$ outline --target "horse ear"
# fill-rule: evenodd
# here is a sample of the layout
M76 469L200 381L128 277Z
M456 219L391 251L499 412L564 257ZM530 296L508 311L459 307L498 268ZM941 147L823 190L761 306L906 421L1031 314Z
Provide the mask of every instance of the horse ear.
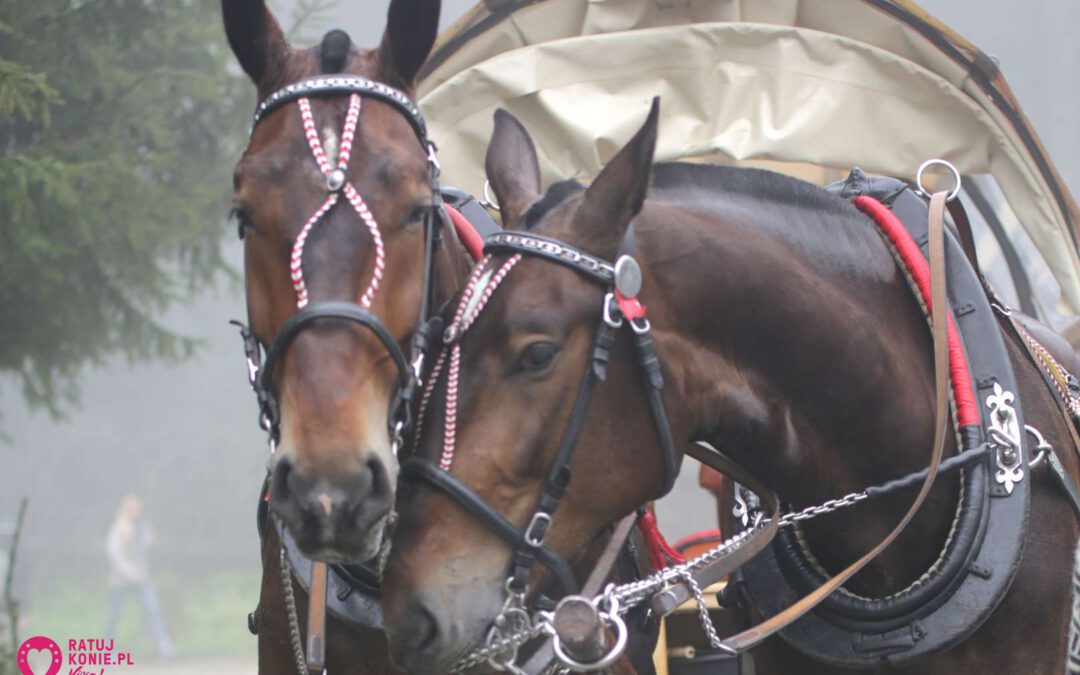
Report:
M487 176L497 199L504 228L511 229L517 225L525 209L540 197L541 177L536 148L528 132L519 120L504 109L497 109L494 115L494 131L487 151L485 165Z
M420 69L432 48L437 34L441 4L440 0L392 0L389 8L387 25L378 54L381 75L388 83L410 91Z
M589 187L574 217L574 228L581 236L581 247L605 259L611 259L617 254L630 222L642 208L648 188L657 138L659 107L659 97L655 97L644 125L602 170Z
M279 24L263 0L222 0L222 10L228 42L243 69L257 86L261 86L279 73L283 67L288 51L288 43Z

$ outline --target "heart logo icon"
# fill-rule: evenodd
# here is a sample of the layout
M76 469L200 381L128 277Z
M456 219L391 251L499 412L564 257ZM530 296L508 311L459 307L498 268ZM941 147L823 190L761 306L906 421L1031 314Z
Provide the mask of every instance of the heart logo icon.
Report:
M22 675L56 675L61 668L63 656L60 648L56 642L45 636L35 636L24 641L17 652L17 664ZM44 667L44 670L37 670L30 665L31 657L39 668ZM43 657L47 655L48 659Z

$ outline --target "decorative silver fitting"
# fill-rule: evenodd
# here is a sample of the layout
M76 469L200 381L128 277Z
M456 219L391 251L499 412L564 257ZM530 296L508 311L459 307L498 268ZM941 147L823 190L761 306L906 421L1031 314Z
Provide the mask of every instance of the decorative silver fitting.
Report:
M993 392L986 400L986 405L990 409L988 435L992 446L995 451L995 460L997 467L994 481L1003 485L1007 494L1011 494L1015 484L1023 480L1024 475L1022 449L1022 439L1015 411L1012 404L1016 397L1010 392L1003 389L999 383L995 382Z
M328 192L335 193L341 190L345 185L347 178L347 174L343 169L338 168L329 172L326 176L326 188Z
M625 298L635 298L641 290L642 284L642 271L636 259L628 255L621 255L615 263L614 270L616 290Z

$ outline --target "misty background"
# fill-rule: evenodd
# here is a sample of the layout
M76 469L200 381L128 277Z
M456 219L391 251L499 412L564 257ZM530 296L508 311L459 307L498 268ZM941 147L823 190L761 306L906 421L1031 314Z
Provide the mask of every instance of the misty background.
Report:
M61 419L26 404L17 381L0 377L0 382L0 503L0 522L13 517L23 496L30 500L16 580L25 604L23 635L95 636L103 630L105 599L104 535L122 498L131 492L141 496L157 534L153 563L168 622L184 654L236 655L226 670L253 669L256 639L247 632L245 614L257 604L260 565L254 512L267 456L265 437L256 426L256 405L246 380L240 341L228 319L246 319L240 280L221 276L216 286L174 306L159 318L167 327L202 342L193 356L176 365L131 364L124 357L110 357L81 374L81 402ZM1073 34L1080 23L1080 4L1074 0L925 0L922 6L996 58L1074 195L1080 184L1080 43ZM670 539L715 526L714 505L696 486L696 468L688 461L674 495L660 503L659 521ZM312 18L301 31L311 43L329 28L343 28L362 46L376 46L384 26L386 2L338 2L329 12ZM224 221L232 186L221 183L222 255L241 276L241 244ZM142 646L148 638L136 636L142 609L131 603L120 632ZM443 0L444 27L474 3L463 0ZM294 1L271 2L282 18L296 10ZM220 25L219 13L206 15L206 21ZM246 119L230 121L237 130L246 126ZM191 661L190 672L206 672ZM18 314L0 320L19 322ZM476 193L481 186L460 186ZM902 140L881 138L883 144Z

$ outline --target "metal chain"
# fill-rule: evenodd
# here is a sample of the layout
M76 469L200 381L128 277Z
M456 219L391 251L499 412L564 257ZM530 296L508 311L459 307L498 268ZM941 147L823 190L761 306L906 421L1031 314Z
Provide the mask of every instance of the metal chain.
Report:
M616 586L612 585L597 598L597 602L605 596L618 602L618 614L625 614L658 591L678 582L685 583L694 594L703 628L714 648L724 649L708 615L703 593L692 574L742 545L765 521L759 518L752 526L697 557L684 563L659 570L646 578ZM455 664L453 672L463 672L498 655L517 648L542 635L554 633L550 613L536 612L528 628L504 635L469 653ZM779 527L788 526L853 505L870 497L864 490L799 510L780 516Z
M517 649L528 642L546 633L550 634L551 630L549 621L545 616L537 620L533 620L530 627L498 638L471 652L456 663L451 672L463 672L477 665L484 663L497 656L506 652Z
M869 498L868 492L863 491L849 494L839 498L829 500L819 505L808 507L800 511L788 513L781 517L779 523L781 527L811 519L817 516L826 514L857 503Z
M308 675L306 660L303 649L292 579L292 569L287 559L284 546L282 546L280 556L280 567L283 586L285 604L290 634L290 642L299 675Z
M692 592L696 603L699 616L699 620L710 645L713 649L724 650L724 646L709 615L702 590L697 582L690 573L683 573L681 577L683 581Z

